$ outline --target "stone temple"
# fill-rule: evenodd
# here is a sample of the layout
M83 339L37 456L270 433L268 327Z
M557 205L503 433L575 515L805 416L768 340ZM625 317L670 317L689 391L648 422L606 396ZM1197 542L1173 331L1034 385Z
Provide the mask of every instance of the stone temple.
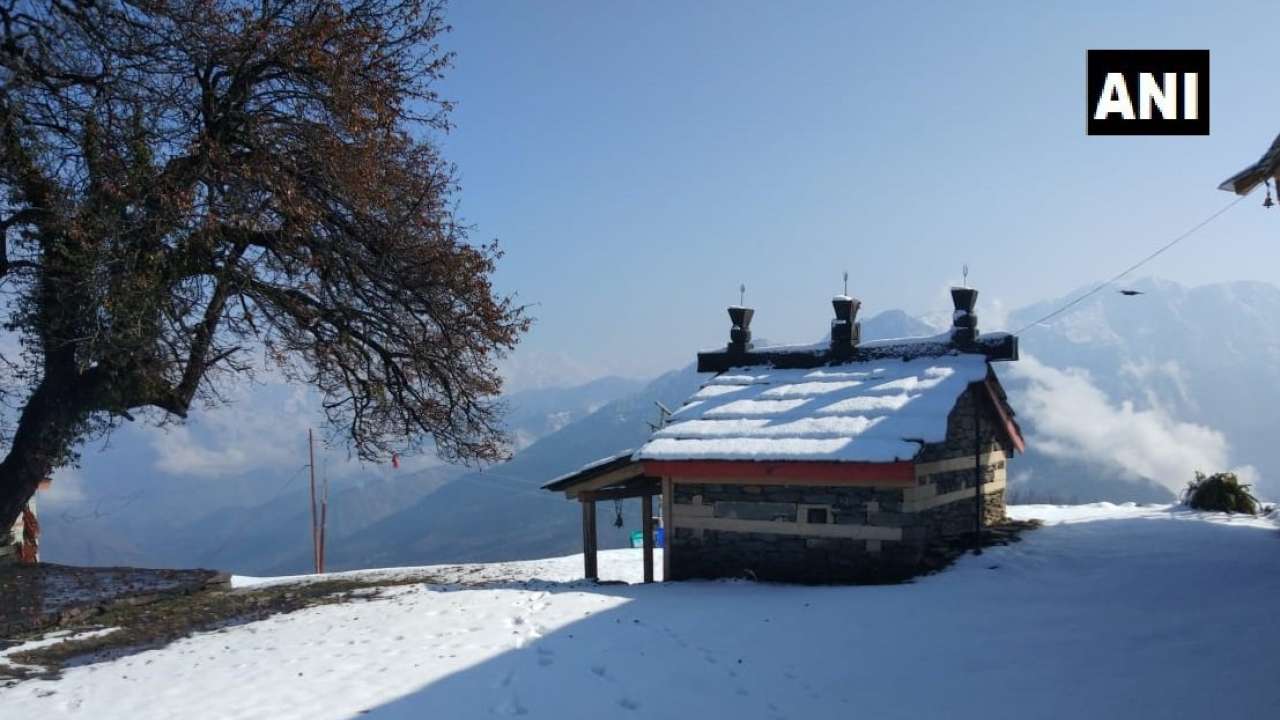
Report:
M724 349L698 354L698 369L709 378L642 446L557 479L544 486L582 502L586 575L595 578L595 502L637 496L644 501L646 577L651 577L654 526L664 529L664 579L736 577L799 582L892 582L926 571L933 549L967 543L1004 516L1007 463L1025 444L992 364L1018 359L1017 337L1003 333L979 334L973 311L977 290L953 287L953 327L938 336L861 342L857 299L837 295L828 343L756 348L751 343L752 308L730 307L730 341ZM655 496L661 499L661 517L651 513Z

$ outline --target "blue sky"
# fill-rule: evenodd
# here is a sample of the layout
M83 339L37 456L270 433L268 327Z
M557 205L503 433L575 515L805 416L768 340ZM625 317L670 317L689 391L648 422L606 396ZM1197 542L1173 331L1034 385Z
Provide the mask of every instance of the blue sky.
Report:
M867 313L896 307L918 314L949 307L944 291L967 262L991 320L1008 308L1062 294L1113 274L1232 199L1215 185L1259 156L1280 129L1280 71L1270 24L1274 3L1064 3L1053 9L1042 3L724 3L454 2L445 45L459 56L443 92L457 102L456 130L443 141L463 180L461 207L480 239L499 238L507 253L497 279L501 288L535 305L537 324L519 352L532 359L568 356L592 373L651 374L676 366L727 337L726 307L743 281L756 312L756 335L780 341L809 341L823 334L842 269ZM1209 48L1213 57L1210 137L1087 137L1084 128L1085 51L1090 48ZM1259 194L1142 271L1193 284L1240 279L1280 281L1280 210L1263 211Z

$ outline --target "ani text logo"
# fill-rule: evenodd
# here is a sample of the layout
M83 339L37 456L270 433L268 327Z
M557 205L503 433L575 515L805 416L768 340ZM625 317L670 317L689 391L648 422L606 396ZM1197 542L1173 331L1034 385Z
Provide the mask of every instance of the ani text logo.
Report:
M1209 118L1209 50L1089 50L1087 60L1087 85L1086 96L1087 130L1089 135L1208 135L1210 130Z

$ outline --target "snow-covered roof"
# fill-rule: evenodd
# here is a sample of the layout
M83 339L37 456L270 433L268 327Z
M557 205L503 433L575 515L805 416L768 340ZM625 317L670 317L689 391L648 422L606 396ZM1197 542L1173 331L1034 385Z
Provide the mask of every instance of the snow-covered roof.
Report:
M923 443L944 441L948 415L968 385L985 379L988 369L986 356L979 354L950 354L906 359L891 358L844 363L804 369L781 369L765 366L734 368L713 377L671 417L668 425L654 433L634 456L643 460L718 460L884 462L914 458Z

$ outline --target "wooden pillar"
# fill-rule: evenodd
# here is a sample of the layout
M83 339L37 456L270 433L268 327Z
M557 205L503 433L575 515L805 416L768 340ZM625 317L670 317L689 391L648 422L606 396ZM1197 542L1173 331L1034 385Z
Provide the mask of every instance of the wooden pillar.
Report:
M662 514L664 533L664 582L672 581L671 562L673 554L672 547L675 535L675 525L673 513L673 488L674 484L671 478L667 477L662 479Z
M582 504L583 518L584 576L589 580L598 580L597 557L596 504L593 494L584 492L579 494L579 499Z
M973 397L974 442L975 480L975 506L976 510L975 519L974 554L982 554L982 543L984 516L985 512L983 483L984 477L982 458L981 413L981 394L978 390L979 385L975 383L970 386Z
M646 494L642 496L642 504L641 508L642 518L643 552L643 583L654 583L654 566L653 559L654 539L652 495Z

